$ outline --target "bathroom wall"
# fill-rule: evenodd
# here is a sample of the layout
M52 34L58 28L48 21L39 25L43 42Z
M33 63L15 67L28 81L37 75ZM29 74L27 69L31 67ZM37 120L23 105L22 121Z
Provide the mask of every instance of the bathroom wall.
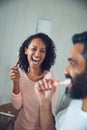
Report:
M4 104L5 103L10 102L10 98L12 89L12 82L10 79L10 68L11 66L16 64L18 57L18 51L21 44L29 35L36 33L37 25L39 20L41 19L48 20L52 22L52 39L54 40L57 50L57 57L55 65L52 67L52 71L56 74L59 80L64 80L64 78L63 71L67 63L67 57L70 50L72 46L72 43L71 38L73 34L87 30L87 1L85 0L0 0L0 104ZM64 91L64 87L60 87L59 90L59 99L60 99Z

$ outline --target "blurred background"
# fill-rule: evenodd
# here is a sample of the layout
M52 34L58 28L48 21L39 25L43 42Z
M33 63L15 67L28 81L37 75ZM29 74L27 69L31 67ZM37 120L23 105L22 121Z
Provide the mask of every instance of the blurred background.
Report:
M23 41L29 36L40 31L42 31L46 33L54 40L57 51L57 56L55 65L52 67L52 71L55 73L59 80L64 80L65 76L64 78L63 72L65 67L67 63L67 58L69 53L72 46L72 43L71 38L73 34L82 32L87 30L87 0L0 0L0 105L3 104L10 102L11 93L12 89L12 82L10 78L10 70L11 66L15 65L18 59L18 54L19 48ZM64 85L63 87L59 87L59 101L64 91Z

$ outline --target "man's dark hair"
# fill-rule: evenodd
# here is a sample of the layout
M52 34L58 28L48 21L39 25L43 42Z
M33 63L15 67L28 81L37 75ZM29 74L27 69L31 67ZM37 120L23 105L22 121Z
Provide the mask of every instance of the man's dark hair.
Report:
M72 40L73 44L77 44L77 43L85 45L84 46L84 48L82 54L86 61L86 69L87 67L87 31L84 32L76 34L72 37Z
M51 66L54 65L56 56L56 52L54 51L56 51L54 42L52 40L49 36L43 33L39 33L32 35L25 40L22 44L22 45L19 50L19 59L18 63L20 68L26 72L28 72L29 64L27 58L27 56L25 54L25 48L29 48L28 47L31 43L32 40L38 38L40 38L46 46L46 56L41 66L42 71L45 70L50 70Z

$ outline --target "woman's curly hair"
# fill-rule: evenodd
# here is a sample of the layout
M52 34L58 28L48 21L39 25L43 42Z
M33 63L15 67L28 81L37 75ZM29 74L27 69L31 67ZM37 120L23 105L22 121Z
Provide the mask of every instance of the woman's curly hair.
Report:
M51 38L47 35L43 33L38 33L33 35L32 35L25 40L22 44L22 45L19 50L19 59L18 64L20 68L26 72L28 72L29 65L27 57L27 55L25 55L25 48L29 48L28 47L31 43L32 40L38 38L39 38L43 41L46 46L46 55L44 60L42 64L41 65L42 72L44 70L50 70L51 66L54 65L56 56L56 51L54 43Z

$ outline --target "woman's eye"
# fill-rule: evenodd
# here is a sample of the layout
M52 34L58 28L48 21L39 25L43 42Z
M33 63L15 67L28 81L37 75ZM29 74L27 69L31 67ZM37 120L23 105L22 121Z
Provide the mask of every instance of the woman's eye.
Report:
M46 53L46 50L41 50L42 53Z
M31 48L31 50L36 51L38 49L35 48Z
M46 53L46 50L42 50L44 49L38 51L41 53ZM31 48L32 51L37 51L39 49L35 48Z

